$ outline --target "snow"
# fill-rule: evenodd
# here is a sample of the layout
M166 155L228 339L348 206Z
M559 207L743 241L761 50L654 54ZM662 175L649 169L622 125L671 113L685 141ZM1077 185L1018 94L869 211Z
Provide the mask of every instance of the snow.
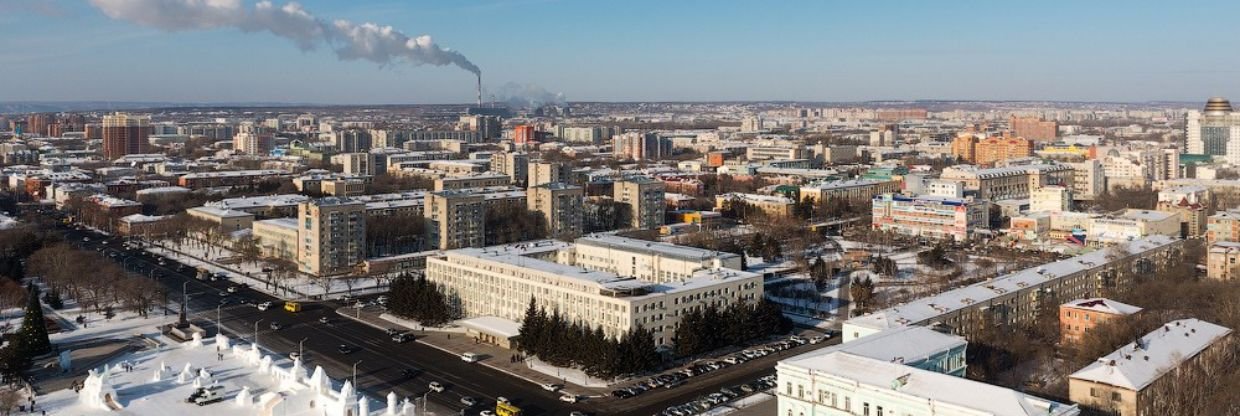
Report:
M120 411L125 414L144 415L178 414L182 416L231 414L262 414L268 411L284 415L343 415L350 411L360 415L385 414L387 405L366 397L359 397L348 382L334 383L324 377L321 368L316 368L311 378L298 362L291 362L282 358L277 361L250 346L235 345L222 350L222 359L217 356L217 347L230 341L222 337L214 340L181 344L159 349L138 352L94 371L85 381L86 388L77 393L70 389L55 391L37 398L38 402L47 408L52 415L110 415ZM222 401L202 406L184 402L197 386L218 388ZM395 403L396 414L400 414L401 404ZM412 414L410 405L403 414Z
M1182 362L1195 356L1208 347L1232 332L1230 329L1197 319L1184 319L1171 322L1103 357L1086 367L1072 374L1071 378L1107 384L1133 390L1141 390L1155 381L1165 373L1179 366Z
M592 388L605 388L615 383L614 382L595 378L587 375L581 370L572 368L557 367L542 361L533 356L525 360L528 368L562 380L562 381L580 386Z
M1092 298L1076 300L1066 303L1062 306L1078 309L1082 309L1116 315L1131 315L1139 312L1144 309L1139 307L1103 298Z

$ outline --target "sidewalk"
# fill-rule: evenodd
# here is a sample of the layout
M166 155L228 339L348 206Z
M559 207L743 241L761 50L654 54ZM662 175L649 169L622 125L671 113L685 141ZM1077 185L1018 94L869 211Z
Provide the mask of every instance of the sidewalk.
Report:
M523 361L511 362L510 358L517 352L493 345L479 342L472 338L459 333L432 331L420 331L415 328L409 328L411 334L415 336L415 341L454 355L459 355L465 352L472 352L485 357L477 363L537 385L553 383L565 385L564 392L583 396L590 396L594 397L606 395L609 390L600 388L593 388L577 385L530 368ZM402 326L379 317L381 309L373 306L364 308L358 313L357 309L350 307L343 307L337 310L338 314L380 329Z

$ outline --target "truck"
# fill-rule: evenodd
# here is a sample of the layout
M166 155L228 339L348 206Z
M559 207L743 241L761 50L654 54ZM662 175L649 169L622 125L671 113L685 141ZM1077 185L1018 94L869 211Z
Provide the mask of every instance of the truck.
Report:
M201 395L194 399L194 403L199 406L203 406L215 403L224 400L224 396L220 394L220 389L208 389Z

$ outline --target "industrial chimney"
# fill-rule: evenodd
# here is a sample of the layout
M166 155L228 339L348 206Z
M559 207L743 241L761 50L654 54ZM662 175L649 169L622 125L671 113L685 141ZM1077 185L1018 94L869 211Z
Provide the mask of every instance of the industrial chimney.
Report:
M477 74L477 105L480 109L483 105L482 96L481 73L480 74L480 70Z

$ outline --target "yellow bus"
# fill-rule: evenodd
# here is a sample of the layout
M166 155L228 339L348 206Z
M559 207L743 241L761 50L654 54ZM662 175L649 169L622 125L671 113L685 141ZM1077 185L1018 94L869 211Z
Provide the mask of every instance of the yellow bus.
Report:
M301 303L289 301L284 304L284 309L289 312L294 313L299 312L303 309Z
M517 407L510 404L501 402L496 404L496 416L521 416L521 409Z

